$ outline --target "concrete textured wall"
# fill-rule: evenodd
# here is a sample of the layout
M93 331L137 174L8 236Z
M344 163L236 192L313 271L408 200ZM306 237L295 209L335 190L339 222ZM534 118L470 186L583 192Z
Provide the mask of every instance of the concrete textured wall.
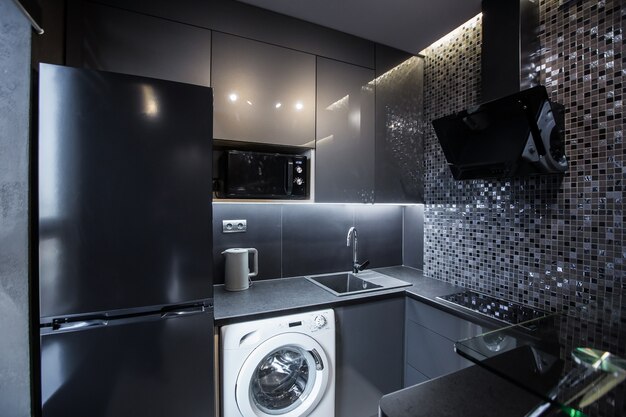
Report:
M0 415L10 417L31 416L29 346L29 294L28 271L28 176L30 61L31 28L28 22L11 0L0 0Z

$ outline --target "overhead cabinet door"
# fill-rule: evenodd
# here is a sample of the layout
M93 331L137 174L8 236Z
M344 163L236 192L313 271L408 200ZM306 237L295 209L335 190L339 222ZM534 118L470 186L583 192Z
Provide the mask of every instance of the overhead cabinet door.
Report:
M378 45L376 51L376 144L375 181L376 203L424 203L424 151L422 118L423 120L423 84L424 62L423 58L410 55L404 52Z
M313 55L221 33L214 33L212 55L212 85L214 89L214 135L216 139L241 141L314 148L315 144L315 59Z
M88 2L70 4L70 17L68 21L68 64L75 66L142 76L206 86L210 85L211 34L209 30Z
M317 65L317 132L316 155L316 202L341 202L374 203L374 167L375 163L374 110L375 106L374 83L375 74L373 70L324 58L318 58Z

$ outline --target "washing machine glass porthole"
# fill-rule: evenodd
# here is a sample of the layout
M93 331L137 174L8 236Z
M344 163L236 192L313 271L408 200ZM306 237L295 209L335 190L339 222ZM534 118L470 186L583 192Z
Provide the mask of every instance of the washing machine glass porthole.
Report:
M276 415L285 414L298 407L307 397L313 388L316 376L316 363L311 353L297 346L284 346L274 350L265 356L258 365L252 375L250 383L250 396L253 403L258 409L267 414Z

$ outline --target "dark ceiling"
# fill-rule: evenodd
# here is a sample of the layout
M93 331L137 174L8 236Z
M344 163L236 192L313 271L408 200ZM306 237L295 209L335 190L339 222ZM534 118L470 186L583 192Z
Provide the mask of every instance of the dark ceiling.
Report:
M441 37L479 13L482 0L238 0L243 2L341 31L412 53L417 53Z

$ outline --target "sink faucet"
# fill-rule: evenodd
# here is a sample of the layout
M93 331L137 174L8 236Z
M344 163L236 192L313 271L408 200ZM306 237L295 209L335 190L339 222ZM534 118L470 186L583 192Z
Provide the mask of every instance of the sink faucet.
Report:
M352 244L353 251L352 249L352 272L355 274L364 269L369 265L369 261L367 260L361 264L359 264L357 255L358 249L357 229L355 227L351 227L348 232L347 237L347 247L351 246L351 237L353 241Z

